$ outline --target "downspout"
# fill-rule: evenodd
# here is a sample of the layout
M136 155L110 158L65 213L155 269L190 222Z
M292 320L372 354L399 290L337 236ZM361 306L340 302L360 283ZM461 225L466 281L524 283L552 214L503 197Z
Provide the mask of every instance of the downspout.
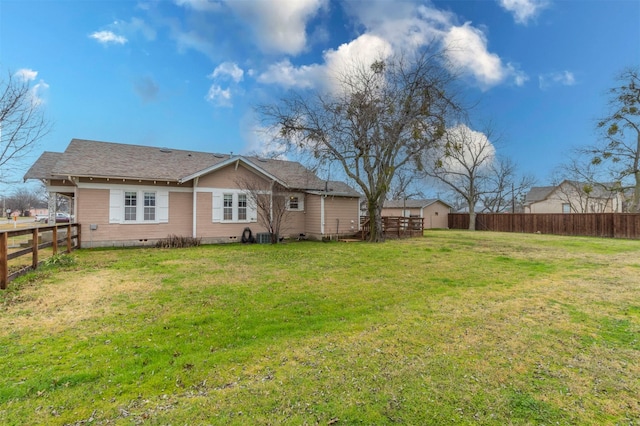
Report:
M321 200L320 198L321 204L320 208L321 212L321 222L320 226L321 236L324 236L325 232L325 199L326 195L321 195Z
M193 210L192 217L192 236L194 239L197 238L197 188L199 180L199 177L195 177L193 184L193 193L192 206Z
M270 198L269 223L269 227L268 231L271 232L273 231L273 189L275 184L275 180L272 180L270 184Z

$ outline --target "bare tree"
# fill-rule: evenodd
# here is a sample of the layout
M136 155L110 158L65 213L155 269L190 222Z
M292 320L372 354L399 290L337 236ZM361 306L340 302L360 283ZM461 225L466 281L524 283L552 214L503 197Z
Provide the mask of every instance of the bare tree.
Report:
M626 207L618 204L623 204L623 190L619 182L602 182L603 177L600 168L587 157L576 151L567 162L559 167L552 176L552 183L558 187L554 195L568 206L572 213L586 213L590 212L599 213L610 211L623 211Z
M622 71L617 78L619 85L609 90L609 113L598 121L596 127L601 132L602 138L600 144L584 148L582 152L590 156L592 164L606 169L609 174L608 181L616 182L621 189L632 191L631 200L628 207L631 212L640 212L640 68L634 67Z
M257 218L257 222L269 232L272 244L278 243L279 238L286 230L287 219L290 213L289 206L291 196L289 191L281 185L276 182L269 183L261 179L241 178L236 182L239 188L246 193L245 208L248 211L255 211Z
M37 207L43 204L37 191L24 187L19 187L13 191L13 192L6 200L6 206L12 210L21 212L21 214L26 216L30 209Z
M419 185L419 176L412 170L405 169L397 171L387 194L387 200L414 199L426 198L424 193Z
M480 192L479 201L485 211L492 213L514 212L521 211L525 195L529 188L535 184L535 178L530 175L518 176L516 164L511 159L498 157L491 165L486 178L484 190Z
M294 92L276 104L259 107L258 111L267 123L278 130L282 141L314 158L340 164L345 174L360 190L365 198L370 224L369 242L383 241L381 209L397 171L406 167L421 168L423 150L442 136L450 113L460 111L451 95L450 88L452 77L442 65L442 56L424 53L415 57L392 57L375 61L370 64L356 64L347 71L335 76L333 89L325 92Z
M437 180L447 188L463 197L467 204L469 210L470 222L469 229L475 230L476 206L482 195L488 192L487 185L495 158L495 149L489 138L491 131L483 133L472 130L465 125L460 124L446 131L436 144L432 145L423 154L427 165L424 170L425 175Z
M5 80L0 81L0 168L6 172L15 161L19 161L27 155L37 142L41 139L50 131L51 127L44 115L41 102L32 92L28 82L22 80L19 76L13 75L9 72Z

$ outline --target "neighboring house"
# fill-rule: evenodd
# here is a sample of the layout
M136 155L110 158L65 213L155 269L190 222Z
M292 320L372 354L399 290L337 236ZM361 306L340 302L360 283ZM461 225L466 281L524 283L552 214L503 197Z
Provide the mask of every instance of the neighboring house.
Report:
M335 237L356 234L359 224L359 193L342 182L324 181L297 162L269 159L73 139L63 153L44 152L25 175L25 179L38 179L44 182L49 192L49 215L55 215L55 194L69 197L72 215L83 227L83 246L122 246L149 243L174 235L201 238L203 243L239 241L248 226L254 235L267 231L258 220L258 213L243 182L257 182L265 189L260 191L261 196L274 196L270 189L277 185L285 188L288 197L286 221L281 228L282 237L296 237L302 234L309 238Z
M448 228L448 214L451 210L451 206L438 199L414 200L408 199L406 200L386 200L383 205L382 212L382 216L418 217L423 218L423 224L424 228Z
M612 191L604 184L590 184L566 180L556 186L532 187L525 197L524 208L524 213L599 213L622 212L624 204L623 195L618 191Z

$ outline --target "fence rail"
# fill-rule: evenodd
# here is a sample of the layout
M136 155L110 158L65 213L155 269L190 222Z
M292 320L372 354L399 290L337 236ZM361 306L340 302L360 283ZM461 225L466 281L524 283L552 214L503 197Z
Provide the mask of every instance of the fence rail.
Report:
M51 247L53 255L57 254L60 245L64 246L66 252L69 253L76 248L80 248L81 244L81 229L80 224L66 224L62 225L42 226L38 227L0 232L0 289L6 289L8 283L18 276L37 268L40 263L39 258L39 254L40 250ZM31 264L9 272L9 261L31 254L32 255ZM16 237L24 237L25 241L16 246L10 247L9 243L9 239Z
M640 214L628 213L596 213L544 214L518 213L514 214L496 213L484 214L476 214L476 229L481 230L505 232L532 233L563 235L634 239L640 239ZM469 214L448 214L448 224L450 229L469 229Z
M423 222L423 218L416 217L386 216L382 216L382 232L388 237L406 237L418 235L422 235L424 227ZM360 218L361 230L361 236L364 240L366 236L370 231L370 222L369 217L363 216Z

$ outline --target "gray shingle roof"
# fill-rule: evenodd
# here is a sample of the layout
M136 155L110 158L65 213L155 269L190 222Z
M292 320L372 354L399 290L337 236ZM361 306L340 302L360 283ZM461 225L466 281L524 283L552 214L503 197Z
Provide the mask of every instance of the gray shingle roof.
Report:
M58 153L45 151L36 161L26 173L24 176L24 180L31 179L48 179L52 177L51 172L58 160L62 157L63 153Z
M188 177L199 175L207 170L236 158L277 178L291 189L324 191L326 183L298 162L237 156L232 158L229 154L218 154L184 150L133 145L77 139L73 139L64 153L44 152L25 175L24 179L49 179L56 176L96 177L168 181L176 182ZM357 192L342 182L331 182L330 188L344 196L360 196Z
M545 186L543 187L532 187L525 197L525 204L533 203L541 201L547 198L557 187L555 186Z
M310 191L311 192L317 193L337 196L352 197L360 198L362 195L358 192L345 183L340 181L321 181L322 186L320 188Z
M405 200L385 200L383 206L385 208L423 208L428 206L434 203L439 201L449 207L451 207L446 203L442 202L441 200L435 199L424 199L420 200L409 199Z

